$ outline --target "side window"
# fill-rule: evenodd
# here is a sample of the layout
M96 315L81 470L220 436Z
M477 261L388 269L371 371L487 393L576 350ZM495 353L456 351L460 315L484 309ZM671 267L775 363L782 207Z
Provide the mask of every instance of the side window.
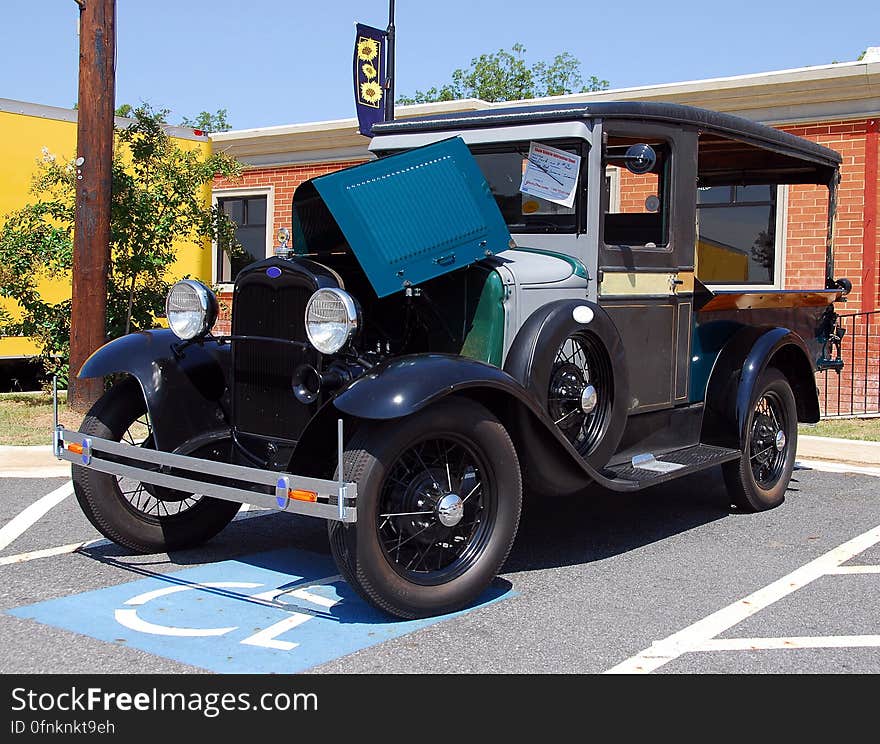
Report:
M777 206L780 187L773 185L700 186L697 193L697 229L696 264L698 276L704 283L773 285L776 281L777 245Z
M642 247L647 249L662 248L669 244L669 214L671 161L669 144L664 142L648 142L656 153L656 162L650 172L635 174L626 168L624 156L629 146L637 141L629 136L625 141L611 137L607 146L605 168L608 196L605 200L604 229L604 243L608 246ZM611 189L617 184L617 199Z
M216 261L216 283L232 283L242 268L266 256L267 225L267 196L240 197L221 197L217 199L218 206L236 225L235 236L245 253L230 260L227 252L218 247Z

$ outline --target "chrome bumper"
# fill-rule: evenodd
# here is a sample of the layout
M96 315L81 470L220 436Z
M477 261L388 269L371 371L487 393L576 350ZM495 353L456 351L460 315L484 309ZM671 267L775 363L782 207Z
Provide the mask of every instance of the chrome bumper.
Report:
M357 488L354 482L320 479L254 468L159 451L91 436L68 430L57 423L57 393L55 399L56 419L53 448L56 457L79 466L189 493L348 523L357 522L356 504ZM337 453L339 462L338 473L343 474L342 420L338 422Z

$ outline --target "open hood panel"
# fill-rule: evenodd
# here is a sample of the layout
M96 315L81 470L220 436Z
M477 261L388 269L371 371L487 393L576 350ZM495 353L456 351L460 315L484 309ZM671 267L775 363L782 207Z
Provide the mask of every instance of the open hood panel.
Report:
M510 247L511 235L476 161L461 138L454 138L315 178L299 186L293 198L294 243L298 253L318 254L338 250L346 243L357 258L379 298L461 268Z

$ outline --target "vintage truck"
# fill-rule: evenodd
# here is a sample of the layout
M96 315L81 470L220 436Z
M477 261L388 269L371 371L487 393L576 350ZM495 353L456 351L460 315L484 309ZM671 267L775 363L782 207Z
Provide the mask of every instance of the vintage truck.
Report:
M116 379L75 432L55 426L55 455L71 462L77 498L88 518L105 536L136 552L189 548L214 536L245 503L327 519L330 547L342 576L369 602L395 616L411 618L450 612L475 601L501 569L517 533L523 494L572 496L591 484L626 493L720 466L733 505L744 510L764 510L782 503L794 465L798 422L816 422L820 414L814 373L841 367L835 306L852 287L834 276L831 238L840 156L829 149L741 118L673 104L607 103L522 107L391 122L375 127L372 161L303 183L293 197L293 248L283 234L277 256L249 265L235 280L231 335L212 335L218 302L209 288L191 279L175 284L167 300L168 329L137 333L111 341L86 361L79 375ZM775 290L767 249L772 243L780 189L805 184L821 187L829 199L825 285L808 290Z

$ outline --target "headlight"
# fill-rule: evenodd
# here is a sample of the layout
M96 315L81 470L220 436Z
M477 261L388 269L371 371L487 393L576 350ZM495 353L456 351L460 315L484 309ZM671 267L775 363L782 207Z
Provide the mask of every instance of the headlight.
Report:
M359 313L354 299L345 291L338 289L321 289L314 293L308 302L305 313L306 331L309 341L321 354L333 354L343 348L353 336L359 325Z
M202 283L194 280L182 280L173 285L166 298L166 317L172 331L181 339L188 340L195 338L209 331L217 318L218 304L214 293Z

